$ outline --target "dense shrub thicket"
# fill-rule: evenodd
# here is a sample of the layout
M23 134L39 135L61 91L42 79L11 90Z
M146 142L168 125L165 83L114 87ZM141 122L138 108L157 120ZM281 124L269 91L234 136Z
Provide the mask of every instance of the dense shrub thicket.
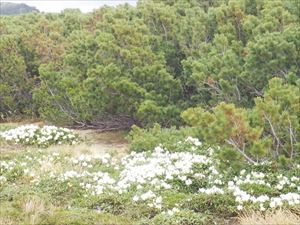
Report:
M282 80L278 78L273 78L269 84L269 88L262 97L255 98L255 106L249 109L237 108L232 104L221 103L209 111L205 111L202 107L190 108L181 114L185 121L196 128L196 134L204 139L207 143L220 145L227 144L231 146L245 157L247 161L252 163L260 159L272 158L292 161L295 156L299 159L300 148L299 141L300 126L299 122L300 110L300 96L299 89L292 85L284 84Z
M0 44L0 115L2 119L19 115L38 116L57 124L119 128L127 128L134 124L142 126L152 126L155 122L165 127L181 125L185 122L194 126L196 134L208 143L225 144L238 151L250 162L258 158L270 157L292 159L299 156L299 143L300 29L300 11L298 1L292 0L239 0L221 0L217 1L199 0L179 0L175 1L163 0L142 0L134 7L125 4L117 7L103 7L91 13L84 14L77 10L66 10L59 14L35 13L11 17L1 17Z

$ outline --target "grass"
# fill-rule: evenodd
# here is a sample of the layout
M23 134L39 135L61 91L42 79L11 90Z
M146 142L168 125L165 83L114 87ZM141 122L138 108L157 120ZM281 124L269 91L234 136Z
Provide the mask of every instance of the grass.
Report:
M33 191L34 188L28 179L24 178L16 181L16 185L0 185L0 225L8 225L25 224L23 225L40 224L66 225L73 224L88 225L93 224L130 225L134 223L132 219L125 216L115 215L97 210L78 207L69 209L64 205L53 202L50 195ZM121 157L127 154L128 145L125 139L126 132L111 132L99 133L94 130L76 130L85 141L75 146L63 145L51 146L45 149L42 149L43 153L52 153L57 152L68 157L77 157L82 154L87 154L91 155L109 153L118 157ZM36 152L41 149L33 146L12 145L0 140L0 160L5 160L16 159L24 157L30 152ZM34 170L36 175L42 175L43 173L51 171L56 172L62 171L65 165L62 165L61 162L55 162L44 160L40 166ZM0 131L14 128L22 124L26 124L26 122L20 123L10 123L0 124Z
M0 224L3 225L16 225L17 224L12 218L3 216L4 217L0 217Z
M71 154L72 156L76 157L82 154L88 154L92 155L108 153L117 158L120 158L127 154L129 147L128 143L126 139L127 132L123 131L109 132L98 132L95 130L77 130L76 132L85 140L81 143L73 146L67 145L61 145L51 146L43 151L55 152L59 152ZM26 147L19 145L11 145L0 139L0 147L1 159L5 152L9 152L8 156L9 155L18 154L24 150L37 149L36 147L30 146ZM24 121L20 123L0 123L0 132L6 130L10 129L15 128L20 125L29 124L30 121ZM41 122L35 121L35 124L42 124Z
M11 172L6 172L7 182L0 184L0 225L29 225L33 224L40 225L67 225L71 224L78 225L102 224L123 225L139 224L140 225L159 224L163 221L164 225L185 224L190 225L207 224L224 224L257 225L278 224L293 225L299 223L300 209L298 213L286 210L280 210L263 213L253 211L238 215L236 209L234 198L230 195L201 195L187 191L174 188L162 193L164 203L163 210L175 208L181 208L180 213L173 218L153 208L149 208L146 203L132 203L132 197L138 190L133 189L121 195L111 193L92 196L85 196L86 192L80 187L78 178L71 179L66 182L57 181L49 177L50 172L57 174L73 170L83 171L87 169L69 160L73 157L78 158L81 154L94 155L109 153L114 156L117 160L128 154L129 146L125 139L126 133L122 132L111 132L99 133L94 130L76 130L85 141L76 145L57 145L41 149L33 146L9 145L4 142L0 143L1 156L0 160L15 160L20 163L26 161L34 176L26 175L24 168ZM106 165L96 162L89 171L98 171L109 172L114 177L113 172L118 173ZM17 124L0 124L0 130L11 128ZM42 177L46 173L48 177L41 179L38 184L32 182L35 177ZM53 153L59 153L59 159L52 159ZM186 222L189 218L196 223ZM30 160L23 160L30 156Z
M269 224L276 225L299 225L300 223L300 216L288 210L286 210L280 209L282 210L278 210L271 212L264 213L258 212L251 212L245 213L239 217L239 224L242 225L271 225Z

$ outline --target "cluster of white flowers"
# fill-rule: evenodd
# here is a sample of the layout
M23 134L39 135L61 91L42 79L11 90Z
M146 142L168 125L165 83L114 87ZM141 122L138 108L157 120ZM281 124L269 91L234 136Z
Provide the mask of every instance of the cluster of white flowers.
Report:
M0 176L2 176L4 180L8 180L9 176L13 180L20 176L26 176L31 179L31 182L37 182L40 177L36 174L47 168L49 172L53 173L51 169L55 162L61 160L62 158L58 152L54 152L49 154L44 154L44 152L39 150L32 150L26 152L30 154L34 154L34 156L26 155L21 159L4 160L0 160Z
M3 183L7 181L6 177L2 176L0 176L0 183Z
M103 155L97 154L99 155L85 155L83 154L81 155L77 158L72 157L71 160L73 164L82 166L83 167L92 168L92 163L99 162L108 166L112 165L116 163L116 160L111 158L110 154L107 153Z
M92 164L88 164L91 162L92 158L91 156L87 155L80 155L80 157L78 158L73 158L71 159L74 164L77 164L83 167L86 167L91 168L92 166Z
M215 186L213 186L213 187L205 189L206 188L200 188L199 191L200 193L211 194L224 194L224 190Z
M278 197L274 197L270 199L270 207L273 208L282 206L285 202L286 203L291 206L300 204L300 194L296 193L289 193L285 194L282 194Z
M199 140L198 138L194 138L189 136L189 138L188 136L185 140L186 142L190 142L192 144L196 146L201 146L202 144Z
M281 190L285 188L286 187L296 187L296 184L293 182L298 182L299 180L299 178L294 176L291 179L291 181L288 177L281 175L283 174L281 174L277 176L278 182L277 186L276 184L276 189ZM300 192L300 189L299 190Z
M73 165L73 170L68 170L64 172L56 174L51 171L50 177L57 180L59 182L66 182L68 186L72 186L71 180L76 181L81 181L80 186L85 189L93 195L97 195L101 194L106 190L111 190L115 189L115 185L116 181L106 172L99 171L93 172L87 171L90 169L96 164L99 163L106 166L113 166L116 162L109 154L99 155L92 155L82 154L78 157L73 157L69 158L64 156L64 160L65 160ZM56 158L59 158L58 154ZM75 170L79 168L79 171ZM49 157L46 159L49 160Z
M89 192L93 195L98 195L102 194L105 190L114 190L116 181L106 172L96 171L98 172L91 172L85 171L79 172L74 170L70 170L63 173L62 173L57 176L53 173L51 177L57 179L57 181L65 182L69 185L67 186L72 186L71 182L69 181L74 180L72 181L80 180L84 181L79 184L81 187Z
M9 171L13 169L14 169L15 165L16 167L16 162L14 161L0 161L0 172L2 172L3 174L4 170L8 170Z
M183 185L190 186L196 180L203 180L208 179L213 181L214 176L219 175L211 160L206 156L188 152L181 152L171 153L165 150L161 147L156 147L152 153L137 153L133 152L129 155L121 159L121 165L116 165L116 163L109 154L99 156L81 155L70 160L72 164L81 167L80 171L70 170L58 175L57 177L58 181L67 182L73 179L78 179L83 181L79 185L93 195L99 195L106 191L110 192L113 191L121 194L126 193L132 188L136 188L136 193L131 200L134 202L144 201L150 207L158 209L162 209L162 197L157 194L161 191L173 188L173 185L179 182ZM116 171L120 170L117 176L113 177L106 172L89 172L88 169L98 162L103 166L112 166ZM208 168L198 173L195 172L193 166L197 164Z
M196 174L193 170L193 166L197 164L209 166L209 169L204 171L203 177L212 174L217 171L212 164L212 160L203 155L198 155L194 153L186 152L179 152L171 153L160 147L156 147L153 152L149 155L146 153L132 153L128 156L122 159L122 164L124 168L120 174L120 178L117 185L120 193L126 190L132 186L137 186L137 189L141 189L145 186L152 186L155 190L166 189L171 189L173 180L179 180L183 183L188 186L192 184L194 179L199 179L199 174Z
M87 195L116 194L123 194L132 193L131 199L133 203L143 203L150 207L160 210L163 208L164 198L164 192L170 189L174 189L178 191L185 190L189 190L203 194L210 195L229 195L235 198L237 209L241 210L246 207L253 205L258 206L263 211L269 208L274 208L286 205L292 206L300 204L300 177L298 173L275 176L253 170L241 170L239 175L228 181L228 174L223 173L217 169L218 162L213 158L214 148L208 148L206 154L198 154L194 151L184 152L170 152L159 146L152 152L135 153L134 152L122 158L119 163L108 154L96 155L91 155L83 154L76 157L72 157L64 156L56 152L48 153L41 151L35 151L34 154L27 155L21 160L0 161L0 184L7 183L11 175L10 171L15 171L16 168L20 169L24 175L29 176L37 185L44 177L53 179L57 182L62 182L71 187L75 183L85 190ZM258 185L267 190L275 190L271 195L258 191L250 187ZM198 146L202 144L194 138L188 138L184 141L190 142L194 146ZM66 166L62 170L52 171L51 169L55 163ZM174 208L165 212L169 215L176 213L178 209ZM38 175L38 170L42 168L44 172ZM24 136L28 137L28 133ZM48 170L44 169L48 166Z
M238 185L245 184L257 184L264 185L268 187L271 187L271 185L264 180L265 176L265 174L261 172L252 171L248 174L244 174L247 172L245 170L241 170L243 171L240 171L240 175L242 176L238 177L240 178L236 177L234 179Z
M28 141L33 138L36 132L39 128L37 125L24 125L16 128L5 131L0 133L0 136L6 140L9 141L14 141L18 143L21 140L28 140Z
M146 192L140 195L141 196L136 195L133 197L133 201L135 202L142 201L146 201L150 202L148 204L149 207L154 208L161 209L162 207L162 198L161 196L157 196L153 191L150 190Z
M116 183L115 179L114 179L106 172L100 172L101 171L97 172L84 174L90 177L92 179L90 183L83 183L79 184L83 187L85 186L86 188L90 190L92 195L98 195L103 193L105 189L110 189L111 191L114 187L115 182Z
M0 133L0 137L10 142L32 145L44 146L48 146L52 144L65 144L63 143L71 144L75 144L79 142L78 136L71 130L67 128L63 128L52 126L46 126L40 127L36 125L25 125L12 129Z
M300 186L299 177L293 176L291 178L281 175L283 174L277 176L277 183L270 184L270 183L266 181L267 177L264 173L252 171L248 174L243 170L242 170L239 177L235 177L233 181L228 181L228 189L232 192L235 197L236 202L239 204L237 209L243 209L243 205L246 203L254 204L258 204L261 211L265 211L268 208L272 208L279 207L285 204L291 206L300 204ZM253 184L267 187L269 189L276 189L283 192L284 187L293 188L296 192L290 192L281 194L275 197L271 197L265 194L256 196L253 194L249 193L240 187L244 184Z
M163 212L163 214L168 214L166 215L172 216L176 213L180 211L178 208L175 207L171 209L166 211L167 212Z

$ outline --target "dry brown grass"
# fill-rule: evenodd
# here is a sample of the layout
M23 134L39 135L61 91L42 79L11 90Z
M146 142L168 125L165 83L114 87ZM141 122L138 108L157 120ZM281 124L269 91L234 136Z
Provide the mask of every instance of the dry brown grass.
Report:
M51 146L46 150L53 152L57 152L70 154L74 157L78 157L82 154L99 155L107 153L113 154L116 158L120 158L127 154L129 145L125 139L125 135L124 132L110 132L100 133L95 130L78 130L77 133L79 133L80 137L84 139L84 142L74 145L59 145Z
M39 219L40 215L46 212L46 208L45 203L43 200L36 196L32 196L24 201L22 205L22 210L27 217L29 225L30 224L37 224L37 223Z
M67 145L59 145L51 146L43 151L66 153L72 155L73 157L77 157L82 154L100 155L102 154L109 153L113 155L117 158L120 158L126 155L128 151L128 144L125 139L126 133L122 131L108 132L104 132L100 133L96 130L76 130L75 132L79 134L84 141L80 143L73 146ZM30 146L26 147L21 145L9 144L4 141L0 141L0 152L2 155L7 152L12 153L14 152L19 153L21 150L35 148L34 146L30 147ZM34 121L26 120L28 121L1 123L0 126L10 128L16 127L20 125L31 123L39 125L43 125L43 123L39 121ZM46 170L54 165L47 164L42 169ZM57 165L54 166L57 167Z
M276 211L264 213L258 212L252 212L244 213L244 214L240 216L238 220L240 225L300 225L300 217L296 214L288 210L276 210Z
M12 219L9 217L0 217L0 225L14 225L19 224L17 223Z
M63 171L63 167L61 163L59 162L53 163L53 162L48 160L44 160L43 162L42 160L41 166L38 171L35 171L41 175L45 173L46 172L52 172L57 174L62 172Z

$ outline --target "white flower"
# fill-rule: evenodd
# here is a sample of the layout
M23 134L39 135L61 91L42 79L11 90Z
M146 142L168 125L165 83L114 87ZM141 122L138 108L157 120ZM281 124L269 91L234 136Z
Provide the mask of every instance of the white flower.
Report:
M261 211L265 211L266 209L263 204L260 204L260 209Z
M188 179L185 181L185 184L189 186L190 185L192 184L192 180Z
M151 199L149 198L154 198L155 196L155 195L150 189L149 191L141 195L141 199L144 200Z
M0 183L3 183L7 181L6 177L2 176L0 176Z
M40 128L39 126L35 125L25 125L12 129L8 130L4 132L0 132L0 137L4 138L5 140L15 142L15 143L36 144L43 146L46 146L52 143L52 141L58 141L58 144L67 143L71 143L71 141L77 141L76 135L73 134L73 131L69 130L65 130L65 128L60 128L53 126L45 126ZM72 139L66 139L67 135L71 135Z
M136 194L133 198L133 202L134 200L135 202L139 200L139 198Z
M172 210L168 210L167 213L167 214L171 216L175 214L173 213L179 212L179 209L174 207Z
M242 205L238 205L237 208L237 210L242 210L243 208L243 206Z
M159 204L162 202L162 197L160 196L158 198L157 197L155 201L158 205Z
M200 139L195 138L188 136L190 137L187 137L185 141L187 142L191 142L190 143L195 145L196 146L200 146L203 144L198 140Z
M221 189L215 186L211 187L213 188L206 188L208 189L202 188L200 188L199 191L200 193L204 193L209 195L212 194L224 194L224 191Z
M276 202L270 202L270 207L273 208L276 206L275 203Z

